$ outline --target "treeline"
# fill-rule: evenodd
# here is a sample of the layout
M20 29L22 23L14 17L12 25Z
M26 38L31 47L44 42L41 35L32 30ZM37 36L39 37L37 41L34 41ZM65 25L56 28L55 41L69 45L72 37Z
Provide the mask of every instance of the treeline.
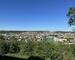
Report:
M0 29L0 33L17 33L28 32L36 32L39 33L48 32L50 31L13 31L15 30L11 31L12 30L5 31L1 31Z
M18 54L24 56L22 55L33 56L38 56L47 60L47 59L52 60L75 60L75 45L71 45L67 44L66 45L63 43L58 43L51 41L47 41L46 37L44 40L43 40L39 42L34 41L30 40L26 40L28 41L26 43L25 39L20 40L22 41L18 41L18 39L14 36L13 36L8 39L7 40L4 36L0 35L0 53L1 55L10 54L16 54L17 55Z

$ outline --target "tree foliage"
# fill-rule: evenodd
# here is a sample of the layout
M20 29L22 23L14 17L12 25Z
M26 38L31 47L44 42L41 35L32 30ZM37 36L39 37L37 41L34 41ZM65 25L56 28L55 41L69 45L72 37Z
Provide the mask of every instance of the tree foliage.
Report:
M9 43L9 52L11 53L15 53L19 52L20 48L19 50L19 42L17 41L18 39L14 36L12 36L9 40L8 45Z
M73 7L71 8L69 8L67 15L69 18L68 24L71 26L75 26L75 8Z

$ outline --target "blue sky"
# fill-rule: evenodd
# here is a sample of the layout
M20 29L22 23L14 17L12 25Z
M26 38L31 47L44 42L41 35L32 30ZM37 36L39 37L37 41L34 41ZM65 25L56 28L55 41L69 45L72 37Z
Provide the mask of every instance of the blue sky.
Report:
M55 31L60 30L64 31L65 30L71 30L71 27L70 29L67 23L68 19L66 15L67 12L70 7L75 7L75 0L0 0L0 30L44 30Z

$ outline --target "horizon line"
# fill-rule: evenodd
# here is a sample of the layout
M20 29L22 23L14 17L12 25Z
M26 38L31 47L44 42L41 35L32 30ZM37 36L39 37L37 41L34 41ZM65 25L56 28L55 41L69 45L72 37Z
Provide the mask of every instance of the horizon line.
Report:
M9 29L11 30L0 30L1 31L44 31L51 32L55 32L55 31L58 32L59 31L60 32L64 32L62 31L67 32L72 32L74 31L66 30L53 30L53 31L51 30L13 30Z

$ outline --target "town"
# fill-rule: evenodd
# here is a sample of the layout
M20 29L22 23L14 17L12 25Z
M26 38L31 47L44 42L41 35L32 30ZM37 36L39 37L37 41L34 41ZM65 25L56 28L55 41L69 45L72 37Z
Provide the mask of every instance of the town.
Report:
M71 32L59 31L52 32L50 31L0 31L0 35L4 36L6 40L7 39L10 39L13 35L16 39L17 38L18 41L21 41L22 39L26 41L27 43L28 40L35 41L40 41L45 39L45 40L50 42L51 41L60 42L64 42L66 44L75 44L75 32Z

